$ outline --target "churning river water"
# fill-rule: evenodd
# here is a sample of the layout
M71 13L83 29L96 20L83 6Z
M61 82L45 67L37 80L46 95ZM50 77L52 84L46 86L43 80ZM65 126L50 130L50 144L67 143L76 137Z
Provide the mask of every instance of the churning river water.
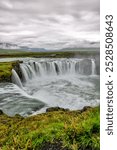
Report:
M23 60L23 63L20 64L20 68L22 76L21 80L16 71L12 69L12 83L0 83L0 107L6 114L11 115L19 114L23 116L45 112L46 108L60 106L58 107L67 108L73 110L81 109L85 106L95 106L99 104L99 100L100 96L99 89L100 85L99 84L100 79L96 68L97 68L95 59L89 58L69 58L71 59L63 58L59 59L43 58L15 58L11 59L1 59L0 61Z

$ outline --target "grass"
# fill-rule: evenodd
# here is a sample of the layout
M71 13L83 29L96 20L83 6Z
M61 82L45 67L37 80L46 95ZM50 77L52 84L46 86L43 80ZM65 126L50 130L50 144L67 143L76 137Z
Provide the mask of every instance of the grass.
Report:
M6 63L0 63L0 81L9 80L10 80L11 75L11 71L13 67L12 68L12 63L8 62L10 63L4 62Z
M0 54L8 54L19 53L23 52L21 53L25 52L27 51L16 50L14 49L15 50L10 49L12 50L0 49Z
M61 51L57 52L53 51L55 52L20 52L8 53L4 52L6 53L0 53L0 58L13 57L36 57L41 58L39 57L43 57L47 58L45 57L56 58L68 58L72 57L75 58L73 57L84 56L92 56L99 55L99 51Z
M8 81L9 83L11 81L11 77L12 73L11 71L14 67L15 66L20 62L18 61L14 61L16 62L0 62L0 82Z
M100 144L99 145L100 137L99 132L100 128L99 107L94 107L96 108L90 108L85 111L81 112L82 111L59 111L51 112L34 116L28 117L29 118L24 118L18 115L13 117L8 117L6 114L0 115L0 146L1 150L44 150L44 147L51 145L51 146L55 144L56 146L59 142L58 149L61 150L65 149L70 150L99 150ZM61 147L60 145L61 142Z

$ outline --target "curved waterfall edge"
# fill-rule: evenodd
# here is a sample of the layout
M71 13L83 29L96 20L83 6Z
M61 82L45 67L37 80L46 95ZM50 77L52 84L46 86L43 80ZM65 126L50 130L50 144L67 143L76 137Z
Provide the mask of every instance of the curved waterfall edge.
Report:
M49 76L55 76L64 75L68 74L73 75L93 75L93 76L98 74L97 72L97 68L95 59L89 59L85 58L87 59L67 59L51 60L53 59L42 61L32 61L24 62L19 64L18 69L16 66L13 70L12 68L12 82L22 88L23 87L23 83L25 83L34 78L37 77L42 78L40 77Z

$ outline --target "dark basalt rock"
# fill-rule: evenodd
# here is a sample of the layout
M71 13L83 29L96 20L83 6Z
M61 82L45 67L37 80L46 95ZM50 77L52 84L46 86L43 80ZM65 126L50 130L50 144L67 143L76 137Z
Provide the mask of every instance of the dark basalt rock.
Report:
M47 108L46 111L47 112L60 111L69 111L69 109L62 108L58 107L49 107L51 108Z
M69 111L71 110L59 107L49 107L51 108L47 108L46 111L47 112L60 111ZM93 107L88 106L84 106L83 109L79 110L79 113L81 113Z
M4 114L2 110L0 110L0 115L3 115Z
M58 140L59 141L55 141L52 143L48 142L44 142L41 148L36 148L36 150L71 150L66 147L63 147L62 144L62 142Z
M11 76L7 76L3 75L0 77L0 81L5 82L11 82Z
M16 61L17 62L13 63L13 68L17 73L19 76L21 80L22 78L22 73L20 67L20 63L23 63L23 61L18 61L20 60Z
M82 110L79 111L83 112L93 107L88 106L84 106Z

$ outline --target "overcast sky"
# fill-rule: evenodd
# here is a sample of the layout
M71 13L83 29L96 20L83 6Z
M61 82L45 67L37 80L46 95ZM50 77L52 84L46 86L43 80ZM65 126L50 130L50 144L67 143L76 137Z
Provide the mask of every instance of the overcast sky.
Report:
M99 0L0 0L0 42L8 42L20 45L23 45L33 47L40 47L52 49L58 49L68 47L76 47L99 46L99 37L100 15L100 7Z

